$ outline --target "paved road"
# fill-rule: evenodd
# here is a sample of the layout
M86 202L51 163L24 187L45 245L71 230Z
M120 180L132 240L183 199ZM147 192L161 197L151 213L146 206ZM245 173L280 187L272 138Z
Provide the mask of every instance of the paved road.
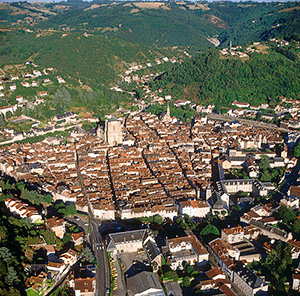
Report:
M88 194L84 185L83 179L81 175L79 163L77 149L76 152L76 166L78 178L81 186L82 191L85 197L88 204L88 211L90 219L90 231L88 232L90 244L95 254L96 259L98 263L98 266L96 272L96 287L95 296L104 296L110 294L105 291L110 288L110 273L107 255L105 247L99 229L101 222L99 219L94 218L92 207L89 198Z
M90 238L90 242L95 254L98 264L98 266L96 272L96 290L95 295L98 296L102 296L107 295L106 289L111 287L110 286L110 273L109 268L106 251L101 235L99 231L99 224L100 226L99 220L98 220L91 218L90 225L91 225Z
M276 124L267 123L259 121L251 120L238 117L233 117L233 116L210 113L209 115L208 113L208 118L215 120L230 121L238 120L240 122L244 124L249 125L255 126L263 128L275 130L284 132L288 132L289 130L281 128L275 125Z

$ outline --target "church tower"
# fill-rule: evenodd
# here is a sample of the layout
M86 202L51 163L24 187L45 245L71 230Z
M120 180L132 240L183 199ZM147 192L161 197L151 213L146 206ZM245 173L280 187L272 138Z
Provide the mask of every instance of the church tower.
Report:
M123 143L122 136L122 126L121 121L113 117L113 118L106 120L105 124L104 139L107 142L111 145L115 146Z
M97 138L98 136L101 140L105 141L105 135L104 137L105 129L104 131L105 127L105 122L101 121L100 121L97 126L96 132Z
M170 109L169 103L168 102L167 109L167 110L165 114L162 119L163 122L171 122Z

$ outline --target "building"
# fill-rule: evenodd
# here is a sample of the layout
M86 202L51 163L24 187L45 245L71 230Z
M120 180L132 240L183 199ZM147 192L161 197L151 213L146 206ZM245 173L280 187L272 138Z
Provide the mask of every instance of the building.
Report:
M31 295L31 294L35 295L36 294L40 295L44 295L44 294L48 287L47 284L47 273L46 273L42 271L37 275L35 276L28 277L25 284L27 295Z
M206 262L208 261L208 252L197 238L195 235L188 235L188 236L169 239L166 242L169 251L167 254L167 262L169 262L172 269L175 270L178 268L183 268L183 265L186 263L193 265L197 263Z
M95 286L95 279L94 277L92 278L79 278L75 279L75 296L94 296Z
M115 255L125 253L129 253L137 251L139 249L144 249L150 262L151 262L154 269L157 269L161 265L162 255L158 247L152 234L149 230L144 229L140 230L136 230L116 233L110 234L106 238L107 252L111 252Z
M285 197L280 200L280 203L286 206L286 207L290 207L295 210L299 209L299 200L300 200L299 196L300 194L298 193L297 193L298 195L294 194ZM298 187L296 186L291 186L294 187ZM289 190L291 190L290 188Z
M131 296L165 296L165 295L164 291L156 274L155 274L151 272L144 271L140 273L127 279L128 295Z
M65 230L66 221L63 219L59 219L56 217L52 217L54 218L47 219L46 222L46 226L52 231L53 231L58 238L62 239L65 233L66 229Z
M21 217L22 218L28 218L33 223L42 223L43 219L42 217L34 207L30 206L26 203L16 198L8 198L5 200L5 204L9 211Z
M183 215L188 215L191 217L206 217L206 215L210 212L210 208L206 201L194 200L188 200L186 201L181 201L179 204L179 213Z
M258 196L267 196L269 189L263 184L257 180L253 179L239 179L225 180L221 178L221 180L216 182L217 189L216 190L207 201L211 207L213 211L217 211L228 210L230 206L230 197L233 196L239 192L243 192L248 193L255 197ZM222 167L218 164L219 171L220 176L224 176Z
M233 270L233 277L232 282L241 290L243 294L248 296L257 295L267 295L268 293L268 285L254 272L249 269L243 264L240 262L237 263Z
M97 129L97 136L103 140L104 141L109 143L109 145L116 146L123 143L122 138L122 126L121 121L113 117L109 119L108 119L104 122L100 122Z
M234 246L222 239L215 239L209 243L208 248L212 261L216 263L224 273L227 277L231 283L238 287L238 289L242 291L243 294L247 296L262 295L267 295L268 290L268 286L256 273L249 269L240 261L240 252L237 247Z
M69 249L69 250L59 256L59 260L60 258L64 263L64 264L68 265L72 265L76 263L77 261L77 252L71 249Z
M221 230L221 237L225 240L231 244L233 243L240 242L244 240L244 229L240 226L236 226L238 227L232 227L224 229Z

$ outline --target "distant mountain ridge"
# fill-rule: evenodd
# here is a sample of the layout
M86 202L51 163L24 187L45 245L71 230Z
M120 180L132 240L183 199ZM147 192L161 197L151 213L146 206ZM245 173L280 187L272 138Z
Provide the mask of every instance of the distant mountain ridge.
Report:
M123 40L149 46L191 46L201 50L215 46L207 40L212 37L220 39L220 46L227 46L231 40L235 45L264 40L274 37L290 38L300 32L300 7L299 2L271 3L245 2L161 2L96 2L68 1L56 3L31 3L21 2L8 4L0 3L1 12L0 19L2 25L25 26L46 29L52 29L67 32L72 31L85 32L123 39Z

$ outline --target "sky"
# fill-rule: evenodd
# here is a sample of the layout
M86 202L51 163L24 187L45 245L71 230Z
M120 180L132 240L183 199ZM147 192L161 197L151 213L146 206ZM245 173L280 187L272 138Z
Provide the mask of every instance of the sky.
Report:
M297 2L297 0L296 1L294 0L252 0L252 2ZM27 2L42 2L46 3L57 2L66 2L68 1L54 0L56 1L50 0L27 0ZM249 0L208 0L207 2L219 1L223 1L240 2L249 2ZM19 2L19 0L0 0L0 3L7 2L5 3ZM85 2L90 2L94 0L92 0L82 0ZM191 0L188 1L196 2L197 1ZM160 0L156 2L160 2L159 1L163 2L163 0ZM129 1L136 1L134 0L127 0ZM118 1L122 1L124 0L115 0ZM126 0L124 1L125 3L126 1ZM138 1L140 0L136 0ZM148 0L150 1L152 0Z

